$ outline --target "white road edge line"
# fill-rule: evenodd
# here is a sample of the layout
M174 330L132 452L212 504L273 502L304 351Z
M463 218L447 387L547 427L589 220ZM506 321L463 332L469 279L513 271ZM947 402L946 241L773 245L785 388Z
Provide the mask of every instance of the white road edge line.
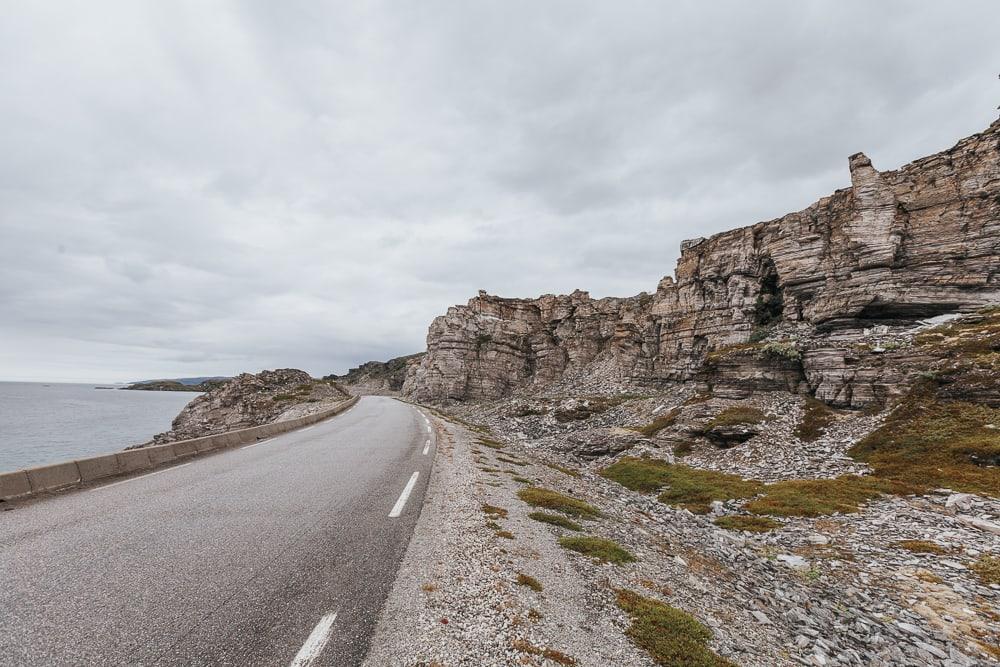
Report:
M396 503L395 504L389 514L389 518L396 518L400 516L411 492L419 476L419 471L415 471L408 481Z
M252 444L241 447L238 449L245 449L255 447L262 444L265 444L272 441L274 438L273 436Z
M429 452L430 444L430 439L429 439L425 441L425 445L422 454L426 456Z
M192 464L193 461L167 468L163 470L153 472L133 477L97 487L91 490L96 491L105 489L122 484L171 471Z
M337 616L337 612L330 612L321 618L291 663L291 667L307 667L315 662L322 652L329 640L333 624Z

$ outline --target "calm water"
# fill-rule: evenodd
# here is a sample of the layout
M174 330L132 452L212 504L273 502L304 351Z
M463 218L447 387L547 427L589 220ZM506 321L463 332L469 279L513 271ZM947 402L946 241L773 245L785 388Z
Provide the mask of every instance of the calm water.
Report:
M155 434L169 429L174 416L198 393L107 390L97 389L91 384L53 384L0 382L0 472L13 470L118 450L130 445L145 442Z

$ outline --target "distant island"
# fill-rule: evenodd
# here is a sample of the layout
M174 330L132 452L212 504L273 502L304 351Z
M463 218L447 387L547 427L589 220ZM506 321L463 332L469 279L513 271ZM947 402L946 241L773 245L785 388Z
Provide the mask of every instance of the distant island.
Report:
M127 390L206 392L230 380L232 378L221 376L165 379L139 381L121 388Z

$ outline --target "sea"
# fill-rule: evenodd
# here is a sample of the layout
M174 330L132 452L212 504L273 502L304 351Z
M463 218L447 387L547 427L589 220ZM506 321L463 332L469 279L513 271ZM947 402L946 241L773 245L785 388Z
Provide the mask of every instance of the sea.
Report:
M0 473L120 450L128 446L148 441L154 434L169 430L173 418L199 393L187 392L132 391L91 384L0 382Z

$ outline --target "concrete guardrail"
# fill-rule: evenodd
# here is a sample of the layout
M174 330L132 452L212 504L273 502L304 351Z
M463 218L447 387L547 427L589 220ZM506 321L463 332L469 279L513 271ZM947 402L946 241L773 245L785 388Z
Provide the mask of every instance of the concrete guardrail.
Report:
M249 443L316 423L345 411L357 403L360 397L355 396L330 409L303 417L214 435L96 456L6 473L0 473L0 500L22 499L43 493L62 490L106 478L159 467L183 458Z

